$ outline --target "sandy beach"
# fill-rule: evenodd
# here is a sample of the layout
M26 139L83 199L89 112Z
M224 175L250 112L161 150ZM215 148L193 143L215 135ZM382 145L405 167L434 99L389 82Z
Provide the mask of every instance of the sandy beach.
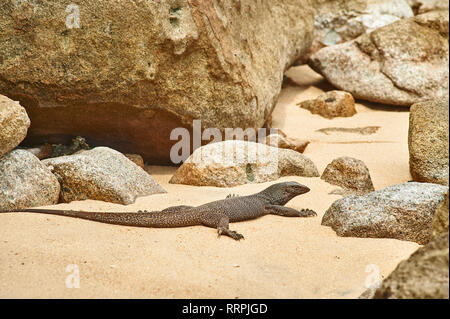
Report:
M420 246L416 243L391 239L348 238L338 237L332 229L321 225L321 218L329 206L342 196L328 194L336 188L318 178L284 177L277 181L297 181L311 188L310 192L292 200L286 205L297 209L308 208L315 210L319 216L312 218L285 218L277 216L266 216L256 220L233 224L229 227L244 235L246 239L238 242L226 237L217 238L217 230L201 227L162 229L137 228L103 224L79 219L37 214L0 214L0 298L337 298L356 298L364 291L368 278L374 274L365 270L379 269L381 280ZM272 117L272 126L283 130L288 136L311 141L304 153L317 165L320 174L333 159L342 156L350 156L364 161L369 170L376 190L410 180L408 157L408 108L379 105L357 101L357 114L347 118L327 119L296 106L298 102L316 97L330 86L306 65L289 69L287 76L292 80L282 91ZM175 205L198 205L225 197L231 193L242 195L255 193L276 182L244 185L231 188L200 187L168 184L177 167L148 166L147 170L169 193L139 198L133 205L125 206L90 200L52 206L66 209L100 211L117 211L156 210ZM316 130L329 127L357 128L366 126L379 126L380 130L370 135L336 132L325 134ZM67 265L77 265L80 277L80 288L68 288L65 281L71 272Z

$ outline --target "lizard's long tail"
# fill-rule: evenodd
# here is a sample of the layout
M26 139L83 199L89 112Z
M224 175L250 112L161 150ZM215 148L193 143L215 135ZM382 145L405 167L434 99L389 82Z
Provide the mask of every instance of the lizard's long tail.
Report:
M197 217L188 209L184 211L164 212L159 211L147 212L121 212L117 213L101 212L90 212L78 211L64 210L36 209L31 208L27 209L23 209L6 212L4 213L18 212L39 213L80 218L99 222L119 225L143 227L165 228L174 227L179 227L192 226L201 224Z

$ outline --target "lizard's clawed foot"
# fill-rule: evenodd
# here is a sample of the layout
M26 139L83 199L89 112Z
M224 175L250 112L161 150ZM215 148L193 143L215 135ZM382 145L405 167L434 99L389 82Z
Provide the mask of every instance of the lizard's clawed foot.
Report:
M218 237L222 236L220 235L225 235L230 237L234 239L239 241L240 239L244 239L244 237L243 235L231 230L227 228L222 227L218 227Z
M226 199L230 198L239 197L239 195L235 194L230 194L226 196Z
M298 216L303 217L313 217L317 216L317 213L315 211L308 209L303 209L299 211L300 215Z

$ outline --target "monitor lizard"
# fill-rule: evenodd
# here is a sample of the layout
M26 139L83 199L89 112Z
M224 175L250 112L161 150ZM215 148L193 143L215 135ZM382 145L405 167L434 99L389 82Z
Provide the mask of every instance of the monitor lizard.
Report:
M229 229L229 222L236 222L254 219L266 215L271 214L288 217L302 217L317 216L315 212L309 209L298 210L284 206L288 201L297 196L309 192L309 188L296 182L285 182L272 185L258 193L246 196L229 196L225 199L211 202L196 207L183 205L170 207L161 211L115 212L93 212L28 208L9 211L4 213L18 212L41 213L73 217L111 224L142 227L168 228L201 225L208 227L217 228L218 236L225 235L237 240L244 238L244 236Z

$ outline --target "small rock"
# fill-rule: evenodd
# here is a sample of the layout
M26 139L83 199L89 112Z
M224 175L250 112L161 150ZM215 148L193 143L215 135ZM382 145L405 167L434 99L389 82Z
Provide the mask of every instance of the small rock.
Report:
M318 170L312 161L308 158L300 153L289 149L277 148L260 143L249 142L240 140L230 140L226 141L208 144L199 148L180 166L171 179L169 183L203 186L230 187L250 183L260 183L275 180L282 176L294 176L315 177L319 176Z
M415 252L406 260L401 262L393 272L383 281L381 285L375 292L373 298L378 299L449 299L449 233L447 232L437 237L425 246L420 248Z
M336 232L338 236L348 237L391 238L413 241L422 244L428 243L431 238L431 231L434 212L448 190L448 187L436 184L409 182L388 187L384 189L360 196L352 195L335 201L325 213L322 220L322 225L332 227Z
M24 108L19 103L8 98L6 96L0 95L0 159L5 154L9 152L22 142L22 140L26 137L27 131L30 125L30 120Z
M38 206L52 205L57 203L60 191L60 186L57 179L46 166L39 161L40 160L28 151L18 149L12 151L0 158L0 211L6 211Z
M54 173L60 179L61 187L61 193L60 200L63 202L69 202L79 200L93 199L122 204L132 204L138 196L143 196L166 192L155 180L142 169L136 165L122 154L112 149L105 147L98 147L91 150L83 151L79 151L77 154L47 159L43 161L46 165L54 167Z
M40 145L35 147L29 148L22 148L27 151L28 151L34 155L40 160L52 157L53 152L53 148L52 145L47 143L48 144Z
M436 236L442 233L449 232L449 193L448 191L445 195L444 199L438 207L434 215L434 217L432 225L432 236Z
M308 110L314 114L318 114L329 119L337 117L348 117L353 116L356 112L355 106L355 102L351 94L341 91L330 91L320 95L314 100L309 100L298 103L299 106Z
M281 134L271 134L266 137L266 145L270 145L269 146L293 150L297 152L303 153L307 146L310 142L306 140L301 140L293 138L290 138Z
M449 186L449 99L437 99L412 105L410 109L409 130L408 144L409 148L409 155L410 171L414 181L436 183Z
M320 178L331 184L343 187L346 190L359 194L363 194L371 192L375 190L368 169L363 161L349 157L339 157L328 164Z
M137 154L124 154L126 157L138 166L144 169L145 169L145 164L143 159L141 155Z

